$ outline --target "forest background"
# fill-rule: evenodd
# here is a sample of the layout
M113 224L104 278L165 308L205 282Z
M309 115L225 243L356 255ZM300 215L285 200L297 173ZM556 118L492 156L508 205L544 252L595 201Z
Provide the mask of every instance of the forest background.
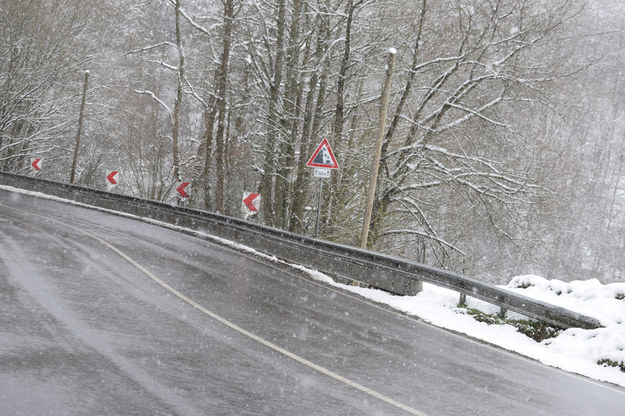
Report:
M191 196L184 204L241 218L242 193L252 191L263 194L259 223L311 236L315 227L318 181L305 164L323 137L328 139L341 167L324 184L320 238L358 246L379 117L380 98L390 47L397 50L368 247L496 283L507 282L512 276L528 273L566 280L598 278L605 283L623 280L625 265L625 129L623 63L625 7L617 0L4 0L0 1L0 170L28 174L32 157L43 158L41 177L69 182L76 142L80 136L74 182L104 189L106 171L120 170L118 192L176 203L176 186L183 180L191 182ZM89 74L83 116L79 118L86 70Z

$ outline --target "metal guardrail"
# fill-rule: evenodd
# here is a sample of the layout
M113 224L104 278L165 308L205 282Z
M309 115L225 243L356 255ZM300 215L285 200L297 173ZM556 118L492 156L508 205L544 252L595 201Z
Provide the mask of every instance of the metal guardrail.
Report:
M601 327L600 321L572 311L529 298L483 282L440 269L392 256L311 238L217 214L113 193L35 178L0 172L0 184L56 196L88 204L195 229L248 246L266 254L273 255L288 262L309 267L328 274L336 278L350 280L401 295L414 295L422 289L422 282L428 282L498 306L504 311L508 310L517 312L525 316L563 328L575 327L593 329Z

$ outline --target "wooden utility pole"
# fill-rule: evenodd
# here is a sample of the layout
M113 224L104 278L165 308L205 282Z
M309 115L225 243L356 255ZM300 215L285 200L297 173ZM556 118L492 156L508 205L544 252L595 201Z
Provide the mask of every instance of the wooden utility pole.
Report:
M83 90L82 98L78 122L78 126L73 157L71 168L70 177L70 184L74 184L80 143L82 131L84 112L86 101L86 97L88 85L89 75L90 75L89 71L85 71L84 85Z
M183 96L184 68L185 70L184 52L182 48L180 22L180 0L176 0L174 5L175 9L175 27L176 47L178 55L177 84L177 90L174 104L173 119L172 143L173 151L173 176L175 182L182 182L180 168L179 145L179 117Z
M386 121L389 103L391 84L396 51L393 47L389 52L388 62L386 70L386 77L383 89L379 114L379 127L375 151L375 154L372 160L371 171L371 175L368 188L367 201L363 222L360 243L361 248L367 248L367 244L369 231L376 189L380 158L384 135Z

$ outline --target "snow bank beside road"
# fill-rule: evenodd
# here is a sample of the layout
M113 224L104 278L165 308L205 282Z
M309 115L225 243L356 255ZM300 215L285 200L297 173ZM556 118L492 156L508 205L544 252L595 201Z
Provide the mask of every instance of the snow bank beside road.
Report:
M397 297L381 291L347 286L346 288L363 296L420 318L434 325L465 334L537 360L545 364L595 379L612 383L625 387L625 371L611 365L618 364L625 370L625 283L603 285L597 280L565 282L557 280L547 280L538 276L521 276L515 278L504 288L532 298L569 309L600 320L604 328L589 330L574 328L563 331L556 337L539 343L520 333L512 325L490 325L477 321L457 306L459 295L455 292L425 283L423 292L411 297ZM475 308L487 313L497 313L499 308L474 299L467 299L468 307Z

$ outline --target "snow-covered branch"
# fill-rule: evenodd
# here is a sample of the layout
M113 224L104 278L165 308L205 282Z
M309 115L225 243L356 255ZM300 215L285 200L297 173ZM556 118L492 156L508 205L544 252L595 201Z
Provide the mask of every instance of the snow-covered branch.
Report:
M173 112L169 106L163 101L155 95L152 91L144 90L134 90L135 93L149 96L150 97L162 106L167 112L168 113L173 125Z
M149 51L160 48L164 46L166 46L176 48L176 45L171 42L165 41L166 42L161 42L156 44L143 47L136 49L131 50L127 52L127 55L140 53Z

